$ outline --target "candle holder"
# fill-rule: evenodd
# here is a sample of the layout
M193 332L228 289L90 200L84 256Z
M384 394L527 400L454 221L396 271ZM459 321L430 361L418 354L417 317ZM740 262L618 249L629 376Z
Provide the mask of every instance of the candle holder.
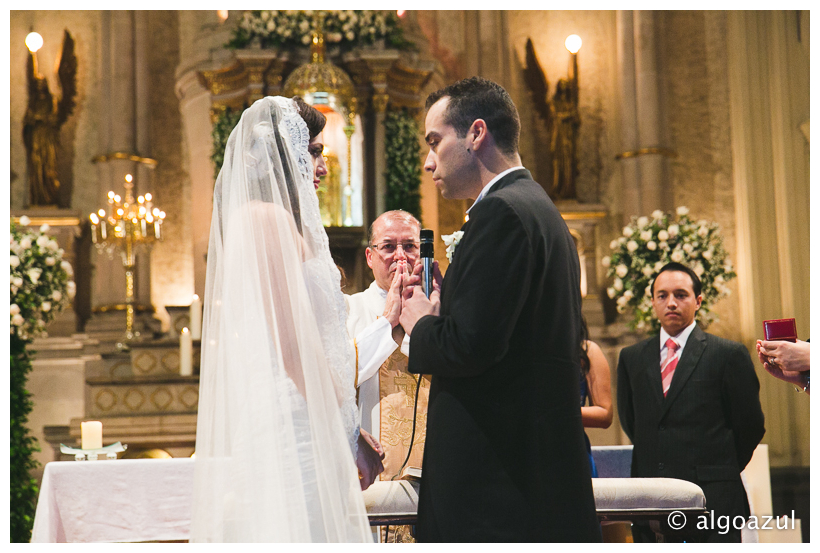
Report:
M129 350L128 343L140 336L133 328L134 312L134 281L135 255L138 249L150 249L156 241L162 241L161 226L167 214L152 204L152 195L148 193L135 199L133 195L133 177L127 173L124 184L125 192L124 200L113 191L108 191L108 214L104 208L89 215L92 228L92 242L100 253L106 252L111 259L115 251L120 251L126 274L126 330L123 338L116 345L121 350Z
M115 443L101 448L93 449L85 449L69 447L61 443L60 446L60 451L65 454L71 454L75 455L75 461L82 461L86 460L93 461L98 460L99 455L104 454L107 459L117 459L117 453L125 451L127 449L127 445L123 445L120 441Z

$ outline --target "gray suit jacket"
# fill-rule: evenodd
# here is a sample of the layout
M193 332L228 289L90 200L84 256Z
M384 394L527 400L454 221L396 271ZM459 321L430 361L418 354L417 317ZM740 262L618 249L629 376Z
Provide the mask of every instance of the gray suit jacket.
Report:
M621 350L618 368L618 411L623 429L633 442L632 477L667 477L683 479L699 485L704 491L708 508L719 515L749 515L749 506L740 476L765 432L764 418L759 399L759 382L748 352L743 345L704 332L696 326L689 337L678 364L667 396L663 397L660 368L660 343L658 335Z

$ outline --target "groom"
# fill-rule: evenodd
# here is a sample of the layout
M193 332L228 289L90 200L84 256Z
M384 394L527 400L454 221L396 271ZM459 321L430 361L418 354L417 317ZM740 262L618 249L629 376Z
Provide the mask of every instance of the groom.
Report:
M579 262L573 240L555 205L522 165L518 152L520 118L508 93L496 83L475 76L433 93L427 98L426 137L430 150L424 166L445 198L474 200L445 280L428 301L419 286L405 288L400 322L410 337L409 372L432 374L417 533L420 542L540 541L561 542L601 541L579 408L580 280Z

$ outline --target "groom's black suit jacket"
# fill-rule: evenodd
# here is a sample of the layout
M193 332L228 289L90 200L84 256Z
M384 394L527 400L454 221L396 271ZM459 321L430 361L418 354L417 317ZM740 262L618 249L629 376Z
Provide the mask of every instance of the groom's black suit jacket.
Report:
M409 371L432 375L417 531L419 541L601 541L580 414L579 332L581 303L579 262L574 242L557 208L527 170L519 169L501 178L473 208L442 285L440 316L422 317L413 330L410 343Z
M740 476L764 434L764 417L759 399L759 382L748 352L742 344L711 335L695 326L686 343L676 368L667 396L663 397L660 364L660 340L658 335L623 349L620 355L618 369L617 403L622 428L634 444L631 473L633 477L663 477L683 479L695 483L703 489L706 499L706 507L717 515L748 516L750 512L745 490Z

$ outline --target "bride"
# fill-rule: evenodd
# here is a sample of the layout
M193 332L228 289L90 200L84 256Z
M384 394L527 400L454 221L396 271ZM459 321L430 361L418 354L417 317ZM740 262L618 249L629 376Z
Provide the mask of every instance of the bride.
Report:
M309 151L310 133L293 99L267 97L247 108L227 142L224 165L216 180L206 282L191 541L223 542L372 542L354 459L360 442L355 399L355 356L345 330L345 309L338 270L332 260L313 185L315 177Z

